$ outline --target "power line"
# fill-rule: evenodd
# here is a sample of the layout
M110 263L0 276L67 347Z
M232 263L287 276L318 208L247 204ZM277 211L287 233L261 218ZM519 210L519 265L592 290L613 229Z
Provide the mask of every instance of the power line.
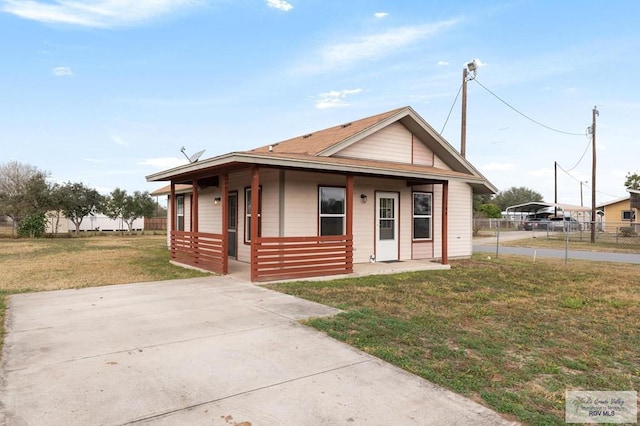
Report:
M568 135L577 136L582 136L584 133L578 133L568 132L560 130L553 128L533 119L520 111L501 98L481 83L475 77L474 81L501 102L514 111L528 120L542 127L555 132Z
M572 175L568 171L563 168L556 162L557 166L566 174L577 182L584 185L589 188L591 188L591 186L589 183L585 183L585 181L582 181ZM618 195L615 195L598 190L595 191L600 194L605 195L616 198L623 198Z
M568 172L574 170L581 162L588 151L589 148L591 144L591 140L589 139L586 147L582 155L576 164L568 170L565 172Z
M461 85L458 91L452 104L449 112L446 119L441 131L440 130L440 134L442 134L447 124L452 112L455 105L460 94L462 87L462 85Z

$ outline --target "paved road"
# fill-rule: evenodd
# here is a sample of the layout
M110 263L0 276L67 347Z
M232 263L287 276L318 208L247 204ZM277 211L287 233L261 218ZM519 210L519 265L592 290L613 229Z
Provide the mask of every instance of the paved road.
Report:
M615 253L590 251L570 250L565 254L565 250L536 248L511 247L500 245L497 253L502 254L543 257L564 259L566 255L569 259L627 263L640 264L640 254ZM496 253L496 236L479 238L473 240L473 252L477 252ZM540 234L540 232L528 231L512 231L508 232L504 232L499 235L500 242L528 239Z
M543 257L564 259L566 255L570 259L599 261L610 262L629 263L640 264L640 254L632 254L570 250L567 252L563 250L536 248L510 247L506 246L499 246L498 254L504 254ZM473 252L479 252L496 253L495 241L493 245L483 244L473 244Z
M13 295L9 299L5 341L0 369L0 424L15 425L116 425L150 423L156 425L358 425L512 425L491 410L298 323L301 318L336 314L335 309L299 299L227 277L208 277L193 279Z

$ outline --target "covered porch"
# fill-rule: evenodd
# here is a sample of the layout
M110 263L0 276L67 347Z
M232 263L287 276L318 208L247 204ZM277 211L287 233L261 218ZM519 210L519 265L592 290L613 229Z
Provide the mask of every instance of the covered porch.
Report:
M414 268L420 263L432 270L433 266L448 268L448 180L394 178L402 179L403 185L439 185L442 189L442 200L440 204L440 234L433 240L439 240L441 254L439 266L430 259L398 262L393 264L375 263L354 263L354 202L360 202L361 193L355 194L354 177L366 175L331 172L332 178L342 180L345 192L344 234L340 235L320 236L317 230L306 235L288 235L283 225L277 231L264 236L260 232L263 220L284 222L284 207L278 208L279 217L270 217L278 214L262 208L261 191L263 182L261 178L266 171L270 176L288 170L302 171L297 168L277 167L254 164L226 164L221 167L213 167L193 173L171 176L170 193L170 229L169 244L171 259L175 263L206 270L219 274L240 273L247 274L251 281L256 282L354 274L360 274L364 267L368 270L401 270L405 267ZM244 248L249 245L250 255L247 262L241 262L229 257L235 243L228 232L238 214L237 208L229 203L229 195L238 189L230 187L230 174L240 171L249 175L251 180L245 190L250 196L245 205L250 208L242 217L246 219ZM220 190L217 199L220 222L216 233L201 229L201 188L214 184ZM189 220L190 230L177 230L176 185L189 184L192 188ZM279 190L279 203L283 205L284 191L282 185ZM322 171L303 171L317 174Z

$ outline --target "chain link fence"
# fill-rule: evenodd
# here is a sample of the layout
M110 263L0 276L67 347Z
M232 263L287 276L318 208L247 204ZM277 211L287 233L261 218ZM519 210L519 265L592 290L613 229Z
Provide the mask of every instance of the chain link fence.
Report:
M505 241L509 239L509 232L524 231L529 232L531 237L572 242L590 242L593 223L585 221L578 221L574 219L554 221L548 220L539 220L535 221L502 219L474 219L473 229L475 237L488 237L499 236L500 240ZM600 245L613 246L640 251L640 222L608 222L596 221L595 226L595 241ZM526 233L521 239L527 239Z

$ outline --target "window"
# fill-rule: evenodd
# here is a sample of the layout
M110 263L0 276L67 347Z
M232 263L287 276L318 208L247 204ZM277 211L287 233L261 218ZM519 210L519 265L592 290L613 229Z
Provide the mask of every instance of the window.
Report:
M176 195L176 231L184 231L184 203L185 199L184 195Z
M413 192L413 239L431 239L432 217L432 193L417 192Z
M635 212L631 210L627 210L629 211L623 211L621 212L623 221L631 221L635 220Z
M251 188L245 188L245 242L247 243L251 241L251 204L252 192ZM261 237L261 204L262 206L261 188L259 188L258 195L259 200L258 201L258 236Z
M344 235L345 231L345 188L331 187L319 187L319 226L320 236L340 235Z
M379 205L379 240L393 240L395 237L394 233L395 231L395 198L380 198Z

